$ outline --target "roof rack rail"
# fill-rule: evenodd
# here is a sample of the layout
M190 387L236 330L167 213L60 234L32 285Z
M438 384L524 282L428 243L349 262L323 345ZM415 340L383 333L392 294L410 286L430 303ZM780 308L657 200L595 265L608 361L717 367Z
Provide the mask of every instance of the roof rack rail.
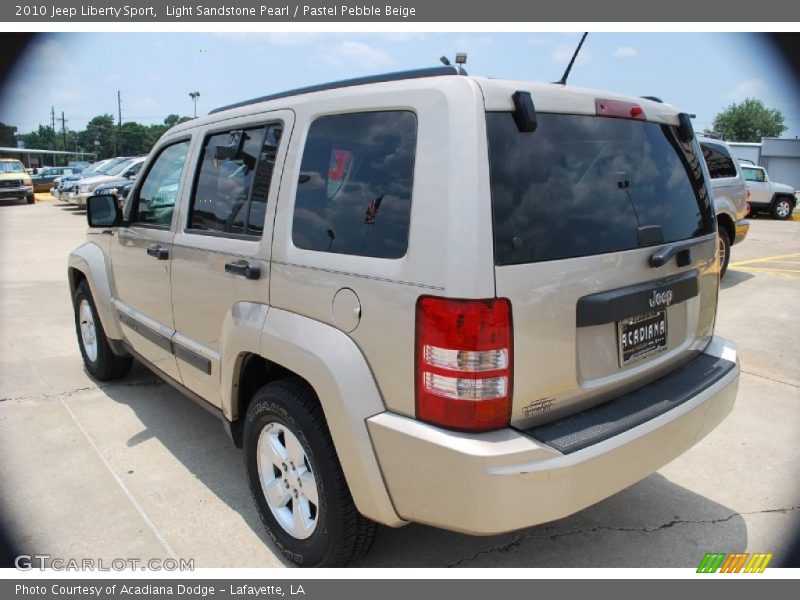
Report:
M654 96L641 96L641 98L653 101L659 103L663 103L663 101L661 98Z
M326 83L290 90L260 97L224 106L211 110L208 114L213 114L232 109L272 100L298 95L368 84L439 76L456 75L466 75L466 71L452 66L441 66L381 74Z

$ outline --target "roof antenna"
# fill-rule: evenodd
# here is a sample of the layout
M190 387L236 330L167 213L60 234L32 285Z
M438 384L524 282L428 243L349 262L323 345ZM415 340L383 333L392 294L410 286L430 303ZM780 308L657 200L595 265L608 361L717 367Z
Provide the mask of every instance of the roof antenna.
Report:
M451 64L449 60L446 56L441 56L439 60L441 61L443 65L448 66L452 65Z
M565 71L560 80L554 83L562 85L566 85L569 74L580 50L589 32L584 32L584 33L569 63Z

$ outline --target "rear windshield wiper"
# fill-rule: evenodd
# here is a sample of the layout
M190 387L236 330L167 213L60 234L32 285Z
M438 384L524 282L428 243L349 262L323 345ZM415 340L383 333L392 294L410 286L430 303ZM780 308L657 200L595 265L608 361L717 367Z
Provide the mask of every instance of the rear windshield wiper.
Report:
M649 263L652 268L662 267L671 258L676 255L679 255L677 260L678 266L686 266L691 263L690 248L694 246L709 241L701 237L700 239L693 239L672 243L661 248L650 256Z

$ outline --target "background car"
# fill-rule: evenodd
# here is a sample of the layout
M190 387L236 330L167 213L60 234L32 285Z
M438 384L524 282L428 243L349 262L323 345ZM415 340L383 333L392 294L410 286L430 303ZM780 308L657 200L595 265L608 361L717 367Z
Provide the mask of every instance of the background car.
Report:
M750 207L749 217L754 217L760 212L769 212L774 219L787 220L792 213L796 205L795 191L791 186L771 181L765 168L757 165L742 164L741 167L750 195L749 201Z
M135 182L135 179L118 179L98 185L94 190L93 195L104 195L109 194L115 196L120 205L124 204L127 197Z
M0 159L0 199L9 199L14 198L26 200L29 205L35 202L34 190L30 175L26 171L24 166L19 160L13 159Z
M730 258L730 247L744 240L750 226L746 220L748 191L741 169L727 144L721 140L697 136L709 172L716 218L718 227L720 270L720 277L724 277Z
M86 199L94 194L97 186L117 180L124 179L133 179L137 175L144 163L146 156L141 156L122 161L115 166L104 173L97 174L93 174L89 177L79 180L76 185L73 185L73 191L70 195L70 201L81 207L86 206Z
M37 173L31 177L35 192L46 192L50 190L54 181L57 177L79 173L83 170L81 167L71 167L43 167L39 169Z
M60 200L70 202L69 196L77 182L94 174L104 174L111 170L112 168L130 157L118 157L116 158L106 159L96 162L80 173L61 177L59 183L58 189L51 189L51 194Z

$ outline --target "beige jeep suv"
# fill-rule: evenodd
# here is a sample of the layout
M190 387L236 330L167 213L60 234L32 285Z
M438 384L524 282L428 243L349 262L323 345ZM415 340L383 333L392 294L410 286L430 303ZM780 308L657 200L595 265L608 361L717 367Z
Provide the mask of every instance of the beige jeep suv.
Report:
M154 148L122 210L110 195L88 199L89 239L68 258L78 340L87 370L100 381L124 376L135 358L219 417L243 456L251 492L267 530L279 550L300 565L343 565L369 550L377 523L397 528L412 521L475 535L496 534L562 518L614 494L657 470L714 429L733 407L740 373L734 344L714 335L719 279L717 232L707 170L687 115L659 102L567 86L476 78L450 66L303 88L232 105L172 128Z

